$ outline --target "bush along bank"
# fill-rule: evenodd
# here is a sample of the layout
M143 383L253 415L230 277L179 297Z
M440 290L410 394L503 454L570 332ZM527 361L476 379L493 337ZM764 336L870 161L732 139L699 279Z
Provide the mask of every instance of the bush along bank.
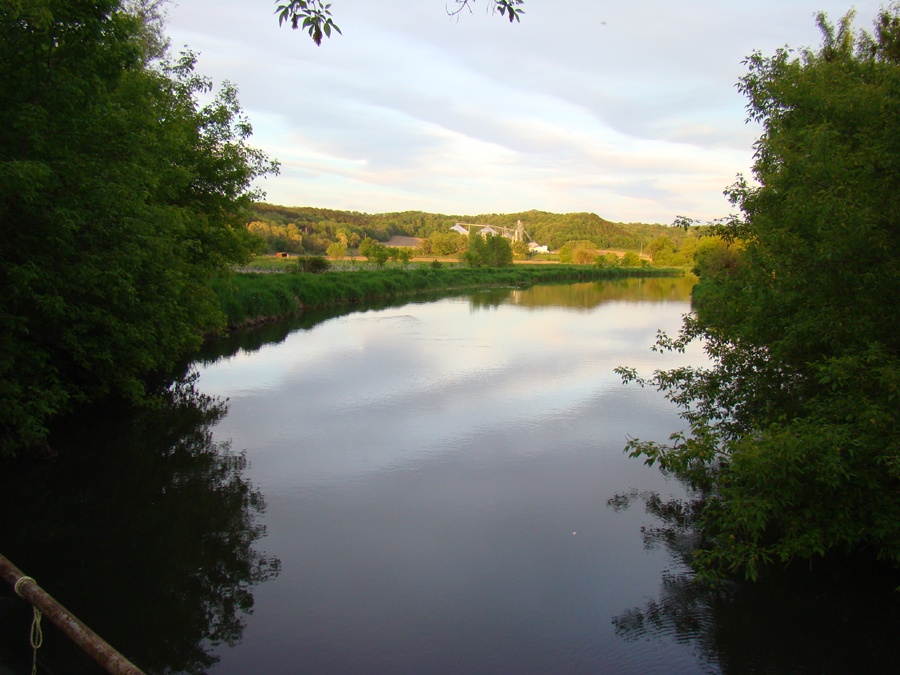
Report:
M551 268L518 266L505 268L407 269L389 269L348 273L344 272L271 274L237 273L229 277L216 279L212 286L218 298L228 329L252 326L290 316L305 308L355 303L423 292L495 286L526 285L563 281L610 280L628 277L681 276L684 271L675 269L639 268L595 268L573 265L556 265Z

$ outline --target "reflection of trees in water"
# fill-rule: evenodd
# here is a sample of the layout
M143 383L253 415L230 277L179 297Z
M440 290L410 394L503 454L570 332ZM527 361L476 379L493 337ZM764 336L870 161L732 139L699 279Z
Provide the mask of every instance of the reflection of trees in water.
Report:
M665 638L696 645L711 671L732 675L765 673L771 675L810 673L830 675L897 673L900 658L900 593L894 592L900 581L896 572L882 566L864 554L819 559L811 569L803 564L773 567L755 584L727 581L716 585L699 581L686 569L692 552L700 541L692 524L697 505L690 500L663 502L655 493L632 492L616 495L608 504L620 511L638 498L660 524L642 529L646 548L666 547L676 564L663 575L659 597L612 618L618 635L628 641Z
M466 292L472 311L496 308L504 304L513 304L525 307L566 307L578 309L591 309L605 302L621 300L632 301L688 301L697 278L687 274L683 277L633 278L597 282L548 284L521 289L501 288ZM436 302L446 298L461 296L459 290L417 294L413 297L400 297L358 304L308 310L296 317L256 327L251 330L234 331L232 335L208 342L197 354L190 355L192 360L208 364L241 352L253 352L268 344L281 343L292 333L298 330L308 330L327 320L349 314L402 306L413 303Z
M305 310L295 317L257 326L247 330L235 330L232 334L209 341L195 354L189 355L189 360L207 365L240 352L254 352L269 344L277 344L282 342L291 334L299 330L309 330L326 321L350 314L381 310L394 307L400 307L414 303L436 302L445 298L458 296L461 291L439 291L418 293L414 296L388 298L350 305L343 305Z
M617 280L576 283L544 284L521 289L500 288L469 293L470 306L473 311L494 308L507 304L530 308L562 307L572 309L590 310L602 304L613 301L653 302L690 300L691 290L696 282L696 276L671 277L626 278Z
M253 610L252 586L276 576L280 562L252 548L265 531L257 519L265 507L262 495L242 476L247 464L245 456L212 441L211 426L226 414L225 404L197 393L189 380L173 388L159 409L139 410L114 405L99 412L93 409L68 421L51 435L51 444L59 454L55 460L28 467L13 467L0 478L0 512L20 515L3 523L2 542L4 553L103 637L148 672L203 672L218 660L210 649L217 644L233 645L241 639L245 615ZM55 659L74 659L62 647ZM52 649L41 651L48 663L54 659ZM60 669L71 673L71 664Z
M688 301L697 278L689 275L681 277L664 277L630 278L608 281L599 281L573 284L545 285L531 287L527 289L510 292L511 302L519 306L528 307L564 307L576 309L592 309L604 303L614 301L654 302L671 301Z
M515 290L508 288L495 288L470 292L468 295L470 312L486 309L495 309L510 302L510 298L514 296Z

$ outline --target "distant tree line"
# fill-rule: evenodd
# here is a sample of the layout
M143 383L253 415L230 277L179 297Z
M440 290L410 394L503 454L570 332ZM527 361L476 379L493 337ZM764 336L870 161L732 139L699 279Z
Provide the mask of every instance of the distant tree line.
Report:
M613 223L591 213L558 214L533 210L509 214L449 215L416 211L375 214L308 207L287 207L259 203L254 205L248 217L248 229L266 241L264 247L270 252L286 251L325 254L329 245L338 242L355 249L365 237L384 243L394 235L423 238L419 253L423 255L453 255L467 249L466 237L449 229L457 222L475 223L514 229L520 220L524 223L528 234L538 243L556 251L570 241L590 242L594 249L647 250L653 240L663 236L671 240L674 251L686 239L697 238L702 228L683 229L656 224L632 223Z

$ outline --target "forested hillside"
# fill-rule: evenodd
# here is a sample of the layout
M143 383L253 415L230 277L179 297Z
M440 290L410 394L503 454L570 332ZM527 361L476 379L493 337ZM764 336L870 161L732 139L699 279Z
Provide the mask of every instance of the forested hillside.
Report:
M339 241L354 248L366 237L379 241L386 241L395 235L427 238L436 233L446 234L455 223L462 222L514 228L520 219L527 233L538 243L556 251L570 241L590 241L599 249L645 250L653 240L664 235L673 240L676 250L680 241L688 235L684 229L655 224L610 222L593 213L558 214L534 210L509 214L450 215L415 211L375 214L310 207L290 207L255 203L249 217L250 230L266 239L271 251L280 250L298 252L324 252L330 244Z

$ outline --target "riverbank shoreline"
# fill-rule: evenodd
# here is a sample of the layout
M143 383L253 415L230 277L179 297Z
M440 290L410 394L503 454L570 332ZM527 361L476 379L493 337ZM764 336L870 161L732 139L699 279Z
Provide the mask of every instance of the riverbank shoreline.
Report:
M509 286L528 286L538 283L551 283L569 281L605 281L637 277L683 276L683 270L672 268L600 268L571 265L555 265L552 269L542 266L533 268L518 266L513 268L395 269L372 270L353 272L327 272L320 274L296 273L267 274L242 272L213 281L212 288L219 300L226 321L223 330L205 335L208 340L235 331L245 330L295 316L304 310L435 292L448 292Z

